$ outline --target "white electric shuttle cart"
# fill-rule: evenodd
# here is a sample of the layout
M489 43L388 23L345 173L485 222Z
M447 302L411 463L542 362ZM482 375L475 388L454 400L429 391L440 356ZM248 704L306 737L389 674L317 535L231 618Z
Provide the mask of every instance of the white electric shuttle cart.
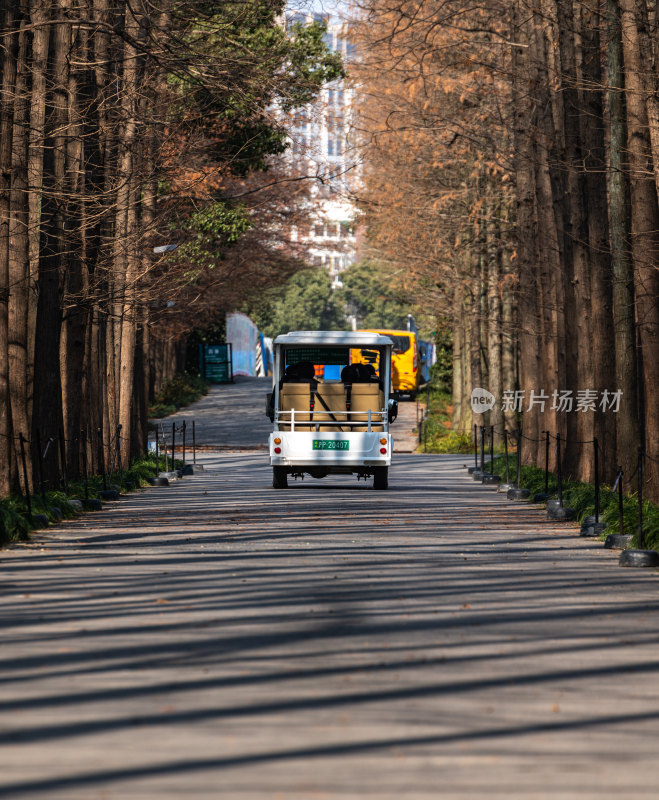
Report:
M356 474L358 479L373 476L374 489L387 489L394 440L388 430L397 413L397 402L390 398L392 341L387 336L365 332L321 331L301 331L279 336L274 342L273 392L268 396L267 413L274 425L269 441L270 462L273 468L273 488L282 489L288 487L288 476L321 478L331 474Z

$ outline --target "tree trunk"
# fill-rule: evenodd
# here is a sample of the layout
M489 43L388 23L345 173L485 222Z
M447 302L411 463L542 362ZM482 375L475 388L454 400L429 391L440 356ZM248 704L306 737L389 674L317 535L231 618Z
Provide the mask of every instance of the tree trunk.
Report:
M642 76L647 67L642 58L641 37L647 34L643 26L643 11L634 0L620 0L628 128L627 137L631 176L631 220L632 250L635 278L636 318L642 356L641 382L643 411L640 417L643 428L641 442L654 459L659 458L659 393L654 389L659 383L659 275L656 264L656 255L659 250L659 210L653 177L654 169L651 153L645 89ZM654 460L647 463L647 473L651 498L659 500L659 468Z
M33 430L40 429L42 436L56 436L63 423L62 416L60 366L61 304L61 284L68 265L65 225L67 133L68 119L68 58L71 42L71 28L67 20L68 0L55 0L54 13L59 22L51 27L51 49L49 64L51 86L47 100L46 136L44 154L44 186L41 215L41 247L39 263L39 292L35 348ZM51 459L46 464L45 479L51 489L57 487L59 478L56 459Z
M488 309L487 317L488 375L488 389L496 397L496 402L493 408L489 413L489 425L494 426L497 443L502 441L503 412L502 407L502 360L501 337L502 322L501 317L501 275L499 231L497 223L499 212L498 204L489 203L486 227L487 239L487 291Z
M136 49L126 41L124 48L122 110L124 118L118 175L118 187L116 205L114 274L115 284L122 287L121 303L116 303L121 309L120 339L118 348L120 363L118 371L119 383L118 423L123 431L121 451L124 463L129 463L131 455L131 439L133 404L133 386L137 323L137 282L139 274L140 260L137 248L138 234L138 221L137 214L140 200L141 184L137 170L136 145L137 127L136 123L138 103L138 55ZM126 7L125 32L134 40L137 36L140 25L133 8Z
M621 466L628 482L636 467L636 445L640 440L637 391L636 339L634 316L634 275L630 244L631 238L629 212L629 175L626 160L627 134L620 13L617 0L607 0L608 68L610 89L608 98L610 135L608 181L609 187L609 209L613 281L612 285L613 323L615 360L615 389L622 391L622 398L616 420L616 457L614 466Z
M10 493L13 475L13 458L9 371L8 367L10 282L9 259L10 198L11 178L13 110L13 99L16 77L16 59L15 46L17 41L15 36L9 36L2 53L2 93L0 97L0 496L5 496ZM13 30L15 26L14 11L6 4L2 11L2 26L5 31Z
M28 205L27 179L29 100L28 33L22 32L18 37L17 66L14 100L14 121L12 137L11 181L9 235L10 239L9 266L11 291L9 303L9 375L12 419L15 432L30 439L32 432L28 415L28 366L30 361L28 339L28 312L31 300L28 246ZM25 24L28 10L25 3L20 4L20 21ZM31 472L30 455L26 450L28 458L28 472Z
M528 49L522 53L521 48L514 48L513 53L513 99L512 106L514 110L513 133L514 160L513 167L516 194L518 307L520 316L519 338L520 388L528 399L532 390L537 391L541 372L537 305L538 287L535 278L535 267L537 232L535 212L535 193L534 170L530 139L533 121L532 105L529 90L529 68ZM525 463L535 463L537 454L537 441L539 430L537 407L523 415L523 433L531 441L523 440L522 455ZM512 34L513 42L528 43L530 38L525 10L519 0L514 7L514 28Z
M568 388L575 392L594 388L594 375L592 357L591 269L588 246L588 222L585 201L585 185L581 162L585 156L580 138L580 130L583 124L579 95L574 33L575 29L572 0L556 0L559 46L563 79L563 133L565 144L565 186L564 245L565 261L566 329L568 348ZM587 413L574 411L568 415L568 430L565 452L565 474L584 480L592 480L592 451L583 445L594 437L594 416L592 412Z
M581 5L581 36L583 59L583 80L587 90L582 93L582 136L584 147L585 186L591 272L593 385L585 388L592 388L601 399L603 392L614 390L615 371L613 358L614 344L612 324L612 272L608 218L606 169L607 165L604 137L603 95L599 87L603 85L601 66L600 17L597 10L591 11L588 5ZM604 410L598 405L594 417L594 433L603 452L601 476L607 481L615 479L616 414ZM586 454L589 448L584 446Z

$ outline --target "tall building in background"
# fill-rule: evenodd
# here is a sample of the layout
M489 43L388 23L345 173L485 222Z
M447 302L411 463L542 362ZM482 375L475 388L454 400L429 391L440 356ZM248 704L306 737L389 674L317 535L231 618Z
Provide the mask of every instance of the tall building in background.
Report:
M354 150L350 145L351 122L354 90L343 81L339 80L325 86L321 91L318 100L295 114L291 131L291 145L286 156L294 167L313 179L311 192L310 225L295 227L291 234L308 263L327 267L335 287L341 285L340 277L342 272L357 260L356 208L349 198L349 183L355 180L356 167ZM325 41L332 51L341 53L347 66L355 56L354 47L345 39L343 23L335 21L327 14L311 14L298 13L287 16L288 25L295 23L309 24L313 21L323 21L326 25Z

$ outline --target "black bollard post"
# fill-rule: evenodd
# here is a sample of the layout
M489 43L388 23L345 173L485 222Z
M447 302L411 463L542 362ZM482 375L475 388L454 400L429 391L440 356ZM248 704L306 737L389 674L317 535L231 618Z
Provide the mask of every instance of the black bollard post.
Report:
M561 444L560 432L557 436L557 477L558 501L549 501L547 505L548 514L548 518L552 520L563 521L573 520L576 515L574 510L563 506L563 500Z
M87 433L84 429L81 433L82 454L84 489L86 503L89 499L88 490L88 472L87 449Z
M166 438L164 426L163 425L162 430L163 449L165 461L165 472L169 472L168 454Z
M120 451L120 442L122 426L121 425L117 425L115 433L115 445L112 458L110 473L110 480L112 480L114 473L117 457Z
M619 521L619 532L622 537L624 534L623 503L623 490L622 483L623 471L621 466L618 466L618 474L616 482L618 486L618 499Z
M595 490L595 523L599 525L600 503L600 494L599 471L599 453L598 440L595 436L594 441L594 468Z
M561 445L561 440L560 433L557 433L557 466L558 500L559 506L563 508L562 483L562 468Z
M482 481L483 475L485 474L484 465L484 427L480 425L480 455L478 452L479 445L475 443L475 449L476 467L471 472L472 478L476 481ZM479 436L477 426L474 426L475 430L475 436L476 442L478 442Z
M173 472L176 469L175 464L175 441L176 427L174 421L172 424L172 441L171 464L171 468Z
M156 425L155 436L155 477L159 476L158 475L159 469L159 437L158 428Z
M485 426L480 426L481 434L480 463L480 469L482 474L485 474L484 463L485 438Z
M98 439L99 443L99 449L101 461L100 465L103 484L103 489L107 490L106 468L105 449L102 428L99 427L97 430Z
M494 436L494 426L490 424L489 435L490 467L489 472L483 475L482 481L484 485L499 485L501 481L500 476L494 474L494 452L493 448Z
M25 449L25 443L26 441L22 433L19 433L19 438L21 454L22 467L27 507L30 517L32 517L32 509L26 462Z
M193 419L192 424L192 432L193 454L193 464L196 464L196 431L195 422Z
M44 478L43 477L43 455L41 445L40 429L36 428L36 444L38 460L38 470L39 476L40 492L45 512L47 506Z
M69 493L68 484L68 479L66 465L66 449L64 435L61 427L58 434L59 442L59 447L61 470L61 480L63 489L67 497Z
M618 466L617 474L612 491L615 493L617 489L618 495L619 534L608 534L603 547L610 549L625 549L629 544L632 537L624 533L623 506L623 490L622 483L623 471L621 466Z
M549 480L549 473L548 468L549 458L550 436L549 431L545 431L545 483L544 492L535 494L533 498L533 502L538 503L547 501L549 498L548 484Z
M643 550L643 471L643 451L640 445L638 448L638 464L637 468L638 480L638 514L637 537L638 542L637 549L639 550Z
M522 430L521 425L518 424L517 431L517 463L516 467L517 471L516 478L516 484L514 483L507 493L507 498L513 500L521 500L529 498L530 494L530 491L521 487L521 460L522 438Z
M474 466L468 468L468 473L471 474L478 471L478 441L477 426L475 423L473 426L473 433L474 455Z
M186 421L184 420L182 424L182 466L185 470L186 450Z
M595 437L593 441L594 449L594 481L595 487L594 510L594 515L586 517L581 528L581 536L598 536L604 532L606 525L599 522L600 508L600 485L599 462L599 448L598 439Z
M505 463L506 475L505 479L505 483L509 485L509 464L508 441L508 433L506 428L504 427L503 435L504 441Z

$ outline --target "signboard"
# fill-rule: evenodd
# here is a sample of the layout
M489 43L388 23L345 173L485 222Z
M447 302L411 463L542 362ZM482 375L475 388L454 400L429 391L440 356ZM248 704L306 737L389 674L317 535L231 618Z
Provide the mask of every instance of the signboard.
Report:
M207 345L200 345L200 370L203 377L211 383L224 383L233 382L232 353L232 347L230 343L225 344Z

